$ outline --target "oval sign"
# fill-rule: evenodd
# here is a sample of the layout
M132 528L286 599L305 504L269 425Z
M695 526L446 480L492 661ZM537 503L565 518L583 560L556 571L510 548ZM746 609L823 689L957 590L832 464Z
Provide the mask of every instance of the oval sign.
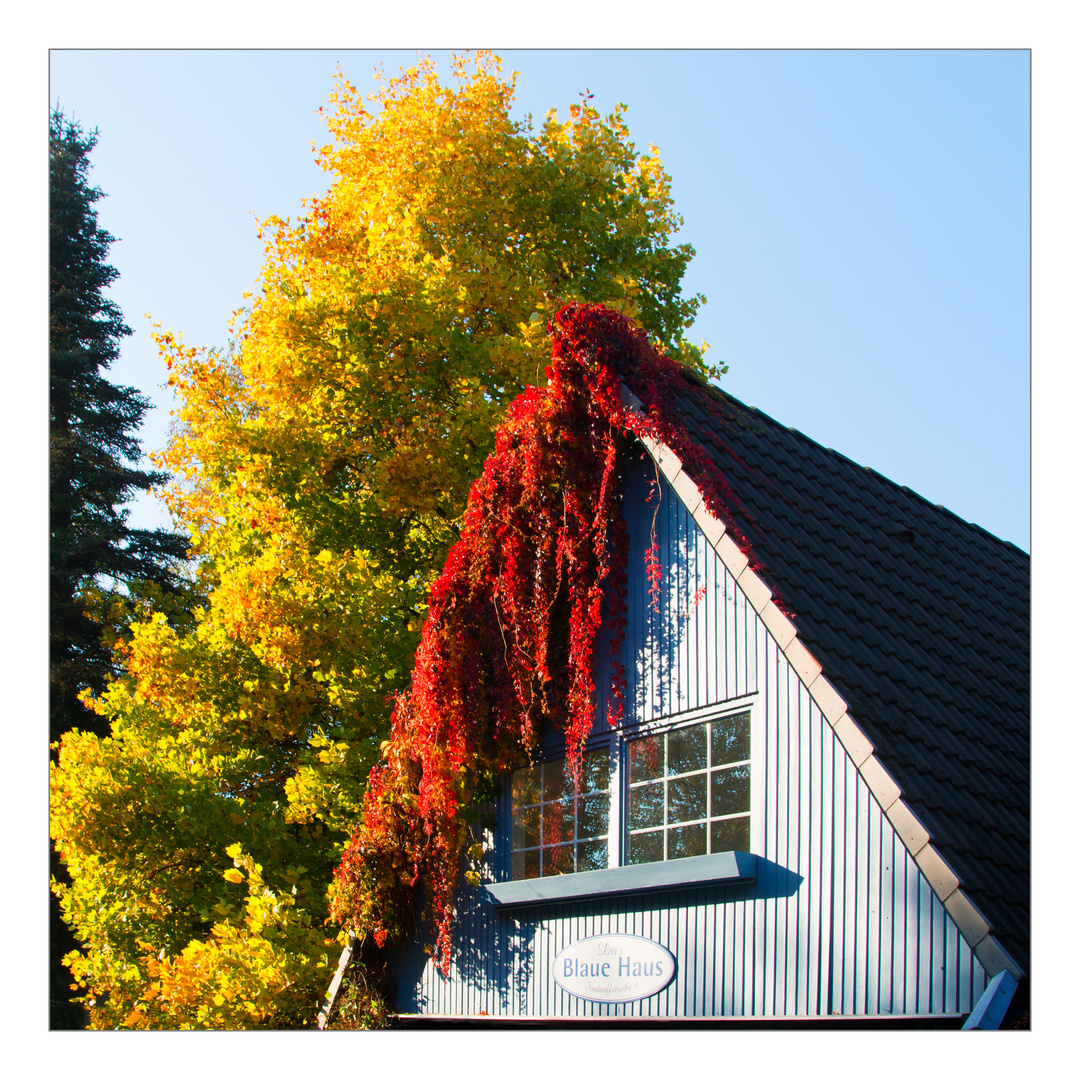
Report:
M665 988L675 975L675 959L665 947L647 938L624 934L607 934L582 939L564 948L556 957L552 965L552 975L559 986L572 995L592 1001L607 1003L631 1002L652 996Z

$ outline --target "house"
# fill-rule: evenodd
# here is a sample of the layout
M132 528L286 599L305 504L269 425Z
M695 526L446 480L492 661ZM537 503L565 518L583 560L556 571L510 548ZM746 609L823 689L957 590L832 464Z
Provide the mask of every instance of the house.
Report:
M454 941L445 975L425 949L425 937L387 949L395 987L393 1008L404 1021L788 1021L995 1027L1030 973L1028 555L683 371L666 386L685 431L727 481L726 524L672 446L641 431L620 460L621 504L628 535L625 636L618 650L626 675L625 712L613 728L598 705L576 791L565 776L561 733L545 731L533 761L503 777L479 885L457 890ZM596 653L598 688L610 678L607 624ZM626 378L619 389L624 408L642 409ZM648 574L655 541L663 574Z

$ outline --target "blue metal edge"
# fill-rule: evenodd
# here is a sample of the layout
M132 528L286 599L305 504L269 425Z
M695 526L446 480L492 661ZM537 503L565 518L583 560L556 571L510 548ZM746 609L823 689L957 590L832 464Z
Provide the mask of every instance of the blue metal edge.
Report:
M1017 980L1007 969L1003 969L990 981L969 1017L963 1025L962 1030L998 1030L1018 986Z
M489 903L502 907L571 901L603 895L656 891L662 889L722 883L737 883L757 880L757 856L744 852L726 852L661 862L508 882L488 883L482 886L481 893Z

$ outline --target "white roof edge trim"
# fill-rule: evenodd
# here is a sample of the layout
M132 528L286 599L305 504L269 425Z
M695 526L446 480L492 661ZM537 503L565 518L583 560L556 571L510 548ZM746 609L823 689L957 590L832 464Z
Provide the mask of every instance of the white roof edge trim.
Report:
M942 904L950 899L954 910L961 903L966 910L979 911L958 885L928 876L922 866L929 858L948 866L931 841L932 835L902 797L902 790L875 755L871 742L847 710L847 703L826 678L821 664L799 639L794 623L778 609L767 586L749 566L747 557L726 533L726 526L708 511L699 488L682 469L682 462L675 452L657 439L639 439L697 524L751 603L833 729L841 728L838 737L899 837ZM1006 968L1018 980L1026 975L991 933L993 927L981 917L953 921L990 978ZM633 411L640 411L643 403L620 381L620 401ZM910 825L906 829L897 828L893 817L901 818ZM759 608L753 601L764 593L770 598ZM862 754L863 745L870 747L869 753Z

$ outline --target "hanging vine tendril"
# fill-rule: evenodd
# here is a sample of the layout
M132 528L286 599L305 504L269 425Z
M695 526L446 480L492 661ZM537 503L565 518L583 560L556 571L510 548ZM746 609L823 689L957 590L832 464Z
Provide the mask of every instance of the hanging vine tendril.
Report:
M471 488L462 532L432 590L410 689L396 701L390 737L369 777L364 815L336 871L331 893L332 914L362 936L370 932L379 946L410 924L412 886L423 880L429 886L436 934L436 954L444 974L449 971L454 892L462 849L470 840L461 812L470 801L490 791L497 774L528 761L544 722L565 733L568 773L576 777L597 708L593 661L606 596L610 631L612 679L606 690L608 722L615 726L622 718L626 680L619 656L626 625L626 529L618 505L617 461L635 435L658 439L680 456L712 512L728 522L729 488L713 462L689 434L676 412L674 391L694 393L706 409L719 408L707 390L684 379L678 363L656 351L627 319L597 304L561 308L549 328L553 345L546 389L530 388L513 402L482 475ZM620 381L639 398L643 407L634 410L620 398Z

